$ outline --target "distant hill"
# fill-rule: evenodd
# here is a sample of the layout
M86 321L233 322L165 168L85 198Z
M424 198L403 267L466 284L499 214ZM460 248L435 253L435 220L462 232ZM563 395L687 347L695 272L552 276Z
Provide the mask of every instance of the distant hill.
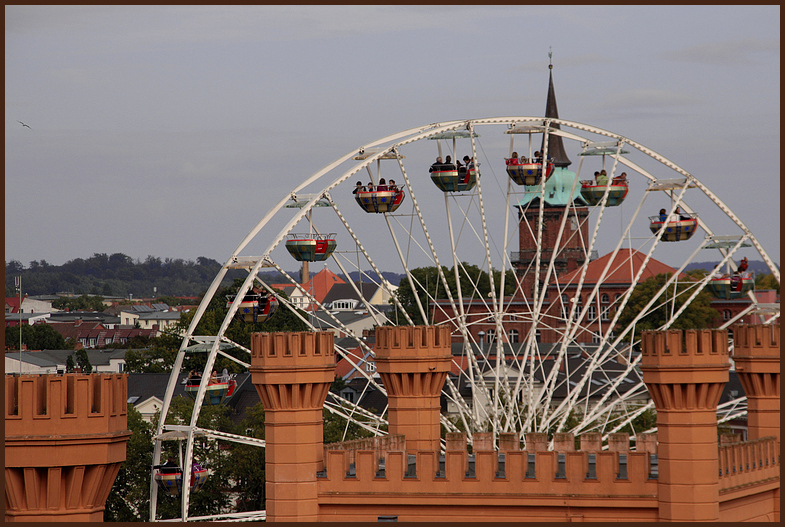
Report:
M221 268L221 262L204 257L198 257L196 261L148 256L144 261L119 253L108 255L104 253L96 253L88 258L77 258L59 266L51 265L44 260L30 262L29 268L14 260L5 263L5 297L16 296L14 283L15 277L22 275L22 292L28 295L52 295L62 291L79 295L89 294L110 297L127 297L146 298L168 296L200 296L205 292ZM261 271L258 276L268 284L288 283L287 279L278 271ZM228 286L236 279L244 279L247 275L244 270L234 269L228 271L221 285ZM403 274L383 272L385 278L394 285L398 285ZM296 280L300 280L300 269L286 272ZM351 274L353 280L358 280L358 273Z
M695 262L688 264L684 269L688 271L694 269L703 269L707 271L714 268L718 264L720 260L715 261ZM748 262L749 266L748 269L753 271L757 274L769 274L771 271L762 260L753 260ZM776 266L779 270L779 265ZM736 261L738 264L738 259Z

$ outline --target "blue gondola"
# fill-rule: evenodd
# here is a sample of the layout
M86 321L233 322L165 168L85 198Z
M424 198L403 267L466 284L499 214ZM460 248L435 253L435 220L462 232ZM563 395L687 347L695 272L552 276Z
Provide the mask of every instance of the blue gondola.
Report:
M454 166L448 169L446 165L442 165L443 170L438 170L439 165L435 165L435 169L431 171L430 175L431 179L438 188L444 192L460 192L472 190L476 185L478 174L477 168L471 168L468 172L468 178L466 172L459 172Z
M289 234L285 245L289 253L298 261L304 261L313 262L326 260L333 253L337 246L335 238L336 233L324 234L319 234L312 233L308 234Z
M236 315L246 322L263 322L269 319L273 315L277 308L278 303L274 296L263 293L247 293L239 304ZM226 307L230 308L234 301L236 295L227 295L227 302Z
M661 238L661 241L671 242L688 240L693 236L697 229L698 225L697 215L693 213L681 213L680 215L671 217L664 222L657 216L649 217L650 221L650 229L656 235L663 226L663 222L667 224Z
M543 171L542 166L542 162L522 162L516 158L505 158L508 176L518 185L532 186L539 185L542 180ZM554 168L553 162L549 161L546 164L545 177L545 181L553 174Z
M232 395L236 387L236 381L233 379L226 379L220 382L211 382L207 385L203 404L214 405L222 404L228 398ZM194 401L199 388L201 376L200 378L189 379L186 383L184 390L187 396Z
M179 467L169 467L162 465L157 465L154 478L161 490L166 494L172 496L178 496L182 491L182 469ZM191 492L197 492L203 487L207 480L208 476L208 472L198 463L193 463L191 474Z
M588 205L593 206L598 205L601 201L608 185L598 185L595 181L589 180L587 181L581 181L581 195ZM629 189L627 181L614 178L610 185L606 206L616 206L621 204L625 199Z
M710 279L706 287L709 292L716 298L726 300L735 299L744 296L750 291L754 290L754 277L752 273L735 273L731 275L726 274L720 277Z
M355 198L358 204L364 210L369 213L378 213L393 212L398 209L404 198L403 190L394 191L387 190L377 191L360 191L355 194Z

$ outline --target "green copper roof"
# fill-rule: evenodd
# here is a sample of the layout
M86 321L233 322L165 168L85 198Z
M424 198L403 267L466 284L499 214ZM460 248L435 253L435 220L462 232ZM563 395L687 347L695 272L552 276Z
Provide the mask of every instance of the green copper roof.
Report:
M580 194L581 186L580 182L576 183L574 191L570 197L570 191L573 185L573 182L577 177L575 173L565 168L560 167L556 167L553 174L545 183L545 193L544 198L547 205L556 206L564 206L573 201L578 205L587 205ZM524 196L516 206L527 206L532 200L536 200L540 198L540 190L539 186L526 186Z

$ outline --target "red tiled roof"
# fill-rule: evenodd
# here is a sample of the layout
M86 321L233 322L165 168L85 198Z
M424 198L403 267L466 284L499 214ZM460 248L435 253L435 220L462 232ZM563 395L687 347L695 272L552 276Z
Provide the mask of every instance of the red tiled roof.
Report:
M6 305L11 307L12 308L11 313L18 313L19 308L20 304L20 301L18 297L6 297L5 299L5 303Z
M346 284L344 280L333 273L326 267L310 278L311 279L305 284L301 286L321 304L334 284ZM292 284L272 284L271 287L279 289L283 289L286 287L292 287Z
M613 261L603 282L607 285L622 284L630 284L640 268L646 256L645 254L633 249L620 249ZM596 284L599 280L613 253L609 253L588 264L584 284ZM640 283L659 274L676 273L675 269L653 258L650 258L639 280ZM568 284L577 284L582 269L578 269L558 277L558 283L563 287ZM556 279L551 280L551 285L555 285ZM682 273L680 278L687 276Z

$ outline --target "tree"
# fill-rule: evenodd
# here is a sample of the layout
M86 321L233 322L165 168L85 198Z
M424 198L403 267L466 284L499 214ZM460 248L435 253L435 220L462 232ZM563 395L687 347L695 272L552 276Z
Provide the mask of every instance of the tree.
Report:
M21 327L22 337L22 343L26 345L28 350L60 349L72 349L73 345L66 342L62 335L50 325L42 323L30 326L25 324ZM20 340L19 338L20 326L5 327L5 345L10 349L18 349Z
M57 309L63 310L67 309L71 311L82 311L86 310L95 311L103 311L106 307L103 303L103 297L99 296L94 296L82 295L82 296L74 298L63 297L52 302L52 306Z
M632 336L633 342L638 342L642 331L647 330L654 330L662 328L671 316L681 308L694 291L692 280L688 277L687 281L676 281L675 292L673 283L657 299L642 318L636 322L633 336L629 333L623 338L628 343ZM670 325L669 329L702 329L708 327L712 320L717 317L717 311L711 307L712 297L710 293L704 289L697 295L677 319ZM670 274L659 274L637 285L634 289L618 321L618 327L627 327L643 310L648 303L669 279Z
M91 364L86 350L82 348L76 351L75 358L78 365L82 370L82 372L87 374L91 373L93 368Z
M149 496L150 472L152 464L153 444L152 440L153 428L132 405L128 403L128 428L132 433L126 445L126 459L122 464L106 503L104 522L148 521L149 517Z
M75 366L74 357L73 359L73 354L69 354L67 357L66 362L66 373L73 373Z
M768 273L770 274L757 274L755 278L755 288L759 290L772 289L776 290L777 294L781 293L780 292L780 282L773 276L775 275Z
M238 493L237 506L237 512L256 510L261 510L265 508L265 449L251 445L234 443L232 447L228 467L232 478L236 483L234 490ZM265 411L261 402L248 409L246 418L237 426L236 433L259 439L265 439Z

